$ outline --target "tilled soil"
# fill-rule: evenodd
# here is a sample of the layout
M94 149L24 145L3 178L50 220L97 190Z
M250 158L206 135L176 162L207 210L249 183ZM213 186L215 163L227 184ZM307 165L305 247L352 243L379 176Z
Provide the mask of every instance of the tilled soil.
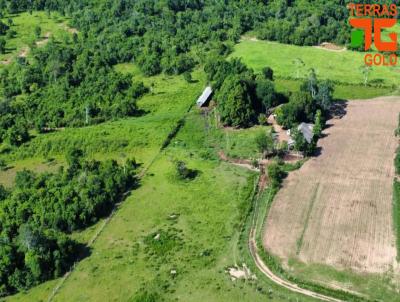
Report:
M266 248L272 253L286 260L293 257L308 263L319 263L331 265L340 268L349 268L362 272L384 272L396 265L396 254L392 215L392 185L395 174L393 161L398 142L393 132L397 127L400 108L400 97L386 97L365 101L348 101L344 117L328 120L328 128L324 131L325 137L319 140L320 155L307 161L300 170L290 173L276 197L267 218L263 241Z

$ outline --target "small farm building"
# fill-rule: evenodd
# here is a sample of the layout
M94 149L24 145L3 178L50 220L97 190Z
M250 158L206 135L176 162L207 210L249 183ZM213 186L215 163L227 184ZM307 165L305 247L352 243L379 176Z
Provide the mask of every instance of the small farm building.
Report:
M310 143L312 142L313 136L314 136L313 131L314 124L308 123L304 123L304 122L300 124L299 124L297 128L300 133L302 133L302 134L307 142ZM293 147L295 143L295 142L291 137L288 142L288 144L289 148ZM291 135L290 130L288 130L288 134L289 136Z
M302 123L298 126L298 130L301 132L308 143L311 143L314 134L313 133L313 129L314 125L309 123Z
M211 100L212 94L213 92L211 87L209 86L207 86L200 97L198 98L197 103L196 101L198 107L202 107L207 106L210 100Z

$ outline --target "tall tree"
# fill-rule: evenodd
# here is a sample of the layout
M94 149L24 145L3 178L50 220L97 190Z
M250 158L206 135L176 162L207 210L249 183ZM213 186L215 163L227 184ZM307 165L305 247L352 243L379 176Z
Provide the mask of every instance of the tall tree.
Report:
M253 109L251 95L247 83L241 79L239 75L232 75L225 79L220 90L217 95L217 106L222 122L226 125L237 127L240 126L250 126L254 120L255 116L255 113Z

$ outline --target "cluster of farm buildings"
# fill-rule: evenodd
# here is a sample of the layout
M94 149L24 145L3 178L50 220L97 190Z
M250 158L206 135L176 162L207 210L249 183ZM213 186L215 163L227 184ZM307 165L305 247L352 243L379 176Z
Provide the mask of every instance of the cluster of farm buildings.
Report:
M275 119L276 115L272 114L268 118L269 123L270 123L274 126L274 130L276 134L277 139L280 141L286 140L289 148L293 148L295 143L295 142L291 136L290 130L287 130L286 133L286 138L281 138L285 136L281 131L285 131L281 127L277 126L277 122L276 124ZM211 86L207 86L201 95L196 102L197 106L201 108L207 107L212 99L213 93ZM297 128L300 133L304 136L305 140L309 143L311 143L313 136L313 129L314 125L310 123L306 123L302 122L304 123L299 124Z

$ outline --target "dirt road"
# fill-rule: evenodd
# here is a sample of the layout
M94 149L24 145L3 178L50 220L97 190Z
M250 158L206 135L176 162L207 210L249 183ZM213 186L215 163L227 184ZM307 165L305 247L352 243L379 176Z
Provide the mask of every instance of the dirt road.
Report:
M269 279L276 284L285 288L293 292L299 293L312 298L318 299L322 301L335 302L345 302L345 301L331 297L320 294L306 289L301 288L296 284L283 279L273 273L264 262L258 253L256 241L256 223L258 215L258 207L256 203L254 210L251 229L250 231L248 244L251 255L258 269ZM256 202L257 204L257 197Z
M314 298L324 301L335 302L345 302L342 300L319 294L315 292L298 287L298 285L287 281L274 274L263 261L258 253L255 240L255 231L253 227L250 234L249 242L249 246L250 252L253 258L256 265L261 272L272 281L277 284L291 291L295 292Z

